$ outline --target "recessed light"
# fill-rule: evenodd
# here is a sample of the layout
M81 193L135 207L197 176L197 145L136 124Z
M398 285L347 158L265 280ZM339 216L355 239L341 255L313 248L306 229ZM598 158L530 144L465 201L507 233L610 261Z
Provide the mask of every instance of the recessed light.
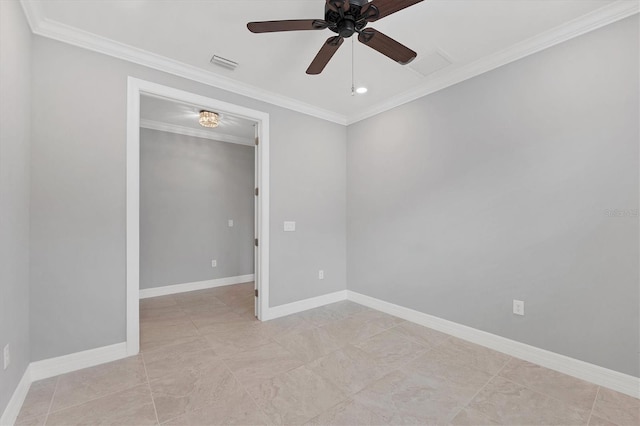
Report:
M356 89L356 93L361 94L367 93L368 89L365 87L359 87Z

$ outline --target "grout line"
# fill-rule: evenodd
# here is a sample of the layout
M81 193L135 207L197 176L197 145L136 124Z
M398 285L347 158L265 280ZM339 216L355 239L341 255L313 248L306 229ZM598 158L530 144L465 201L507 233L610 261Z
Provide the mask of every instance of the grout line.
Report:
M461 408L448 420L451 421L464 409L467 408L472 401L479 395L481 391L485 389L506 367L513 359L513 357L509 357L509 358L501 368L481 387L466 403L462 404ZM480 371L482 370L477 370Z
M100 399L106 397L132 389L136 387L144 385L144 383L137 383L137 384L124 388L120 389L116 391L101 395L74 405L66 406L50 413L49 414L59 413L60 412L73 408L92 402Z
M254 404L259 411L263 416L265 420L270 420L269 418L251 394L252 393L248 392L246 387L236 376L233 372L223 360L223 364L243 391L254 403Z
M591 408L587 422L587 425L589 425L592 417L593 415L593 411L595 407L599 393L601 387L599 385L594 400L594 401Z
M138 386L141 386L145 383L138 383L112 392L110 392L90 399L77 404L66 406L55 411L50 411L49 414L57 413L68 409L77 407L84 404L95 401L102 398L109 396L132 389ZM140 354L120 360L113 361L105 364L100 365L105 365L113 363L122 361L130 358L134 358L138 356L142 356L142 352ZM56 389L55 393L57 393L58 385L61 377L65 375L75 373L75 371L74 371L60 375L58 381L56 385ZM101 366L88 367L77 371L81 371ZM53 397L52 402L53 404Z
M152 403L153 406L156 419L158 425L160 425L159 419L156 406L154 396L153 398L153 393L150 385L150 381L148 373L144 356L141 352L140 356L141 356L146 378L146 383L149 390Z
M43 424L43 426L47 423L49 415L51 412L51 408L53 405L53 403L56 393L60 379L60 375L56 377L56 383L54 389L54 391L51 398L48 409L45 415L45 420Z

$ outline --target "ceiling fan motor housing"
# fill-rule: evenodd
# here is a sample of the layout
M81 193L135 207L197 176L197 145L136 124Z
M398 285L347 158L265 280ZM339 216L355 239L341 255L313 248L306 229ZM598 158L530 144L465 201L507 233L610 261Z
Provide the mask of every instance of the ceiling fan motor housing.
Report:
M330 24L329 29L334 32L345 38L351 37L356 32L360 32L367 24L367 20L361 19L360 14L362 7L368 3L368 0L350 0L349 3L350 7L349 10L341 13L333 10L325 3L325 20Z

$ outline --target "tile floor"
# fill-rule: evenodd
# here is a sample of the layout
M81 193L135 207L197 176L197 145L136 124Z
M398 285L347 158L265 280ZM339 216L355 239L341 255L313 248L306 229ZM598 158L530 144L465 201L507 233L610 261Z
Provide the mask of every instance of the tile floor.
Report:
M264 323L254 320L252 283L141 300L141 355L33 383L16 424L26 425L120 424L124 425L295 424L327 425L388 424L515 425L640 425L640 401L612 391L455 338L349 302L342 302Z

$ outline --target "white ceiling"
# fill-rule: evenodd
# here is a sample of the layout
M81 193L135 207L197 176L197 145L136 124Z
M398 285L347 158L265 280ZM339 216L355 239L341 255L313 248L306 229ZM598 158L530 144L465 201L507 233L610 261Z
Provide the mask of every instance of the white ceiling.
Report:
M626 7L635 0L428 0L368 25L403 43L418 53L417 59L407 67L399 65L355 40L355 84L368 87L369 93L351 96L351 40L346 40L321 75L313 76L305 74L306 69L326 39L334 34L330 30L258 34L249 33L245 23L252 21L287 19L323 18L324 0L183 0L167 1L145 0L58 0L52 1L22 0L33 28L33 15L41 19L40 33L68 33L77 29L86 32L174 60L226 82L236 82L284 105L306 104L306 112L316 108L327 116L331 113L348 123L433 90L472 76L468 71L473 68L477 74L558 42L558 28L570 28L574 33L565 31L564 39L580 34L576 21L588 22L586 31L597 27L596 15L624 2ZM441 59L435 52L453 62L444 68L426 76L415 71ZM241 64L233 71L211 64L209 60L215 54Z
M234 116L223 111L214 111L220 113L219 126L215 128L206 128L201 126L198 121L199 117L199 111L206 108L201 106L184 103L169 99L142 94L141 98L140 107L141 128L142 127L207 138L227 142L249 145L254 145L255 134L254 121Z

